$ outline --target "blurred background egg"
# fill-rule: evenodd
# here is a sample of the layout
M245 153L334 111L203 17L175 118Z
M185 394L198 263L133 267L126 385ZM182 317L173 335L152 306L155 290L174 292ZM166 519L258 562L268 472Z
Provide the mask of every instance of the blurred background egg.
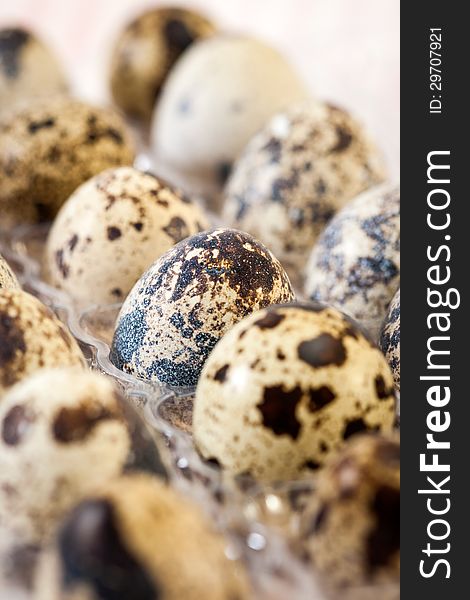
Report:
M279 50L298 70L300 75L316 98L327 98L348 109L362 122L383 150L392 177L399 176L399 143L400 133L399 30L400 12L397 0L357 0L353 3L348 0L291 0L287 2L240 0L236 2L221 2L217 0L186 0L181 7L191 12L202 13L221 31L243 33L260 39ZM107 101L109 90L109 66L115 42L131 21L156 8L169 7L168 3L137 0L68 0L66 4L61 0L18 0L0 4L0 21L4 26L19 25L36 32L60 57L70 78L72 89L82 97L99 104Z
M208 19L198 12L177 8L166 7L149 10L132 20L121 33L114 47L110 72L110 87L114 102L128 115L148 123L151 117L155 103L167 76L176 61L196 40L204 38L214 33L215 27Z
M220 193L234 161L250 138L277 111L308 95L308 89L292 66L277 50L254 38L229 34L216 36L195 44L183 55L169 75L156 108L152 128L152 147L157 171L168 169L168 178L188 190L199 192L216 209L220 203Z
M15 105L27 103L42 97L52 96L66 92L68 86L61 67L57 59L51 51L33 32L21 27L0 28L0 118L6 115Z
M309 101L290 107L287 111L279 113L250 141L235 164L224 192L223 219L233 226L249 232L271 248L296 282L301 282L306 261L318 236L335 213L360 192L381 182L385 177L385 169L380 152L359 123L346 111L331 104Z
M134 143L131 135L121 117L111 109L98 107L67 97L56 97L51 100L38 102L11 114L0 125L0 209L1 215L0 230L24 223L33 223L52 220L63 203L76 187L95 174L113 166L132 164L134 157Z
M35 596L36 600L81 600L113 598L125 599L129 598L177 600L247 600L252 597L248 590L247 578L242 565L226 556L226 541L213 528L200 511L177 493L150 476L134 475L120 478L105 485L76 506L62 523L50 552L46 554L40 564ZM112 590L111 597L106 590Z
M357 587L359 597L367 597L360 591L364 586L376 584L393 585L388 592L387 598L399 598L400 556L400 442L392 437L367 435L354 437L337 456L332 459L319 475L314 493L311 497L300 525L300 534L312 566L322 576L327 589L343 595L345 589Z

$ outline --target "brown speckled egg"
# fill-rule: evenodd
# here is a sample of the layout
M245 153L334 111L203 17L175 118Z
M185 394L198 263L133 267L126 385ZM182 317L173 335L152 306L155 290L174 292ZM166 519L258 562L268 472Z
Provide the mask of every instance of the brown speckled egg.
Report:
M5 288L18 288L20 287L17 279L15 275L5 259L0 255L0 289Z
M155 103L165 79L173 65L183 52L195 41L213 34L215 30L214 25L201 14L189 10L165 7L149 10L131 22L124 30L117 41L112 58L110 81L111 91L115 102L128 116L150 121Z
M389 306L389 310L383 325L380 337L380 346L386 358L393 373L396 389L400 392L400 290L398 290Z
M395 403L392 374L381 352L352 321L335 309L318 304L297 304L274 306L251 315L232 328L216 346L205 364L197 388L193 419L193 433L196 445L205 459L214 459L233 474L248 474L256 479L270 481L294 478L320 466L329 454L356 432L371 430L392 430L395 417Z
M253 135L277 112L292 103L308 97L308 91L293 68L283 56L274 49L258 40L238 35L218 35L211 38L200 41L187 50L171 71L156 107L152 128L152 144L155 157L155 166L171 181L206 198L214 208L220 208L220 194L233 162Z
M86 366L85 360L77 343L71 334L53 313L38 300L29 294L19 289L0 289L0 396L8 388L37 370L47 367L70 366Z
M315 490L301 523L301 535L311 559L313 568L324 577L326 584L343 589L347 587L381 583L394 583L398 585L400 569L400 443L392 438L368 435L355 438L319 475ZM377 589L374 598L380 597Z
M122 397L111 380L97 373L68 368L62 369L43 370L24 380L9 390L0 402L0 529L12 531L23 541L36 542L46 539L64 513L82 497L106 481L130 469L147 470L164 476L165 471L153 439L133 407Z
M0 115L7 114L14 105L28 102L43 97L64 93L68 88L61 68L56 58L46 46L31 32L23 28L5 28L0 30Z
M251 233L270 247L295 280L301 280L307 258L318 236L332 216L351 199L362 191L382 181L385 174L380 154L359 123L347 112L329 104L310 101L294 105L285 112L277 114L249 143L236 163L226 187L223 217L227 223Z
M120 116L109 109L99 108L80 101L64 97L34 104L27 108L17 111L0 125L0 199L1 227L6 229L16 224L51 220L67 198L82 182L109 167L132 164L134 157L133 141Z
M147 174L130 167L121 167L102 172L78 188L64 204L55 220L47 241L46 261L48 279L56 286L64 290L80 304L107 303L122 301L142 274L154 261L175 244L185 238L210 227L201 209L180 192L174 190L151 174Z
M226 557L224 540L206 520L199 510L174 491L150 476L134 475L120 478L104 487L77 505L66 518L58 531L57 538L51 553L45 556L39 570L36 600L82 600L112 598L118 599L181 600L247 600L249 596L247 579L241 565ZM106 590L112 590L111 597Z
M376 341L389 305L399 285L400 279L400 188L386 183L360 195L335 216L324 231L313 250L308 263L305 290L308 296L314 300L334 305L355 319L369 331Z
M290 302L294 297L286 272L269 250L249 235L239 231L221 228L195 235L181 242L155 262L136 284L124 304L118 318L112 346L111 359L117 367L142 379L158 381L175 386L188 386L196 384L203 365L210 351L227 330L251 312L271 304Z

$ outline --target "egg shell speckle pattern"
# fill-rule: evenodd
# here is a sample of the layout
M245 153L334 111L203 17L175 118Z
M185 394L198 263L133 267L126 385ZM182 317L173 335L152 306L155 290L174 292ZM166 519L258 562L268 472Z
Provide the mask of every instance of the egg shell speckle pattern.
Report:
M206 362L197 387L193 419L193 432L195 443L204 458L216 460L233 474L248 474L256 479L269 481L290 479L319 467L330 453L338 448L353 434L367 430L391 431L395 417L395 403L392 374L381 352L351 320L332 308L313 303L271 307L249 316L230 330L217 345Z
M76 341L68 330L50 310L38 300L29 294L19 289L0 289L0 398L7 388L36 371L47 367L70 366L86 366L86 362Z
M396 389L400 392L400 290L398 290L392 301L380 335L380 346L386 358L393 373Z
M332 304L348 314L369 330L374 339L378 339L379 333L389 305L399 285L400 279L400 193L398 187L387 184L375 188L360 195L335 216L323 232L309 259L305 291L311 299Z
M6 115L14 105L25 103L45 96L63 93L67 90L67 85L61 68L56 58L47 47L30 32L21 28L5 28L0 30L0 115Z
M253 235L269 246L295 280L301 278L308 256L318 236L332 216L351 199L364 190L383 181L385 173L383 163L379 153L358 122L345 111L329 104L311 101L293 106L285 112L277 114L249 143L236 163L225 190L223 216L226 222Z
M15 275L10 267L4 258L0 254L0 289L5 288L18 288L20 287L17 279Z
M36 543L48 538L64 513L81 498L106 481L132 469L148 471L164 475L165 471L153 439L137 413L119 393L112 381L96 373L67 368L63 369L42 370L13 387L0 401L0 530L11 531L23 542Z
M159 381L176 386L195 385L207 356L221 336L233 325L251 312L271 304L288 302L293 299L293 291L283 268L269 250L249 235L238 231L222 228L199 234L181 242L161 257L142 277L130 293L119 315L112 345L111 358L117 367L142 379Z
M66 519L59 531L54 551L44 559L40 569L37 600L85 600L108 597L103 590L113 589L115 598L137 598L175 600L246 600L250 597L246 577L239 564L227 559L224 553L224 541L211 527L196 508L172 490L149 477L139 476L127 476L107 485L103 490L80 503Z
M58 214L48 238L46 262L49 280L56 286L64 290L80 304L102 304L122 301L145 270L159 257L176 243L189 236L208 228L209 224L200 208L183 195L152 176L130 167L119 167L99 174L78 188L66 202Z
M215 31L214 26L203 16L193 11L175 8L158 8L146 12L131 22L120 35L113 52L110 81L113 98L117 105L130 116L149 121L157 98L168 73L182 53L196 40L209 36Z
M301 523L300 533L311 558L313 568L323 575L330 586L340 587L379 583L395 583L398 587L400 568L400 444L396 439L370 435L354 438L343 452L333 459L319 475L315 490Z
M121 117L110 109L99 108L80 101L64 97L37 103L17 111L0 124L0 198L1 228L6 229L17 224L51 220L68 197L79 185L94 175L109 167L132 164L134 157L133 141Z
M167 169L161 173L182 187L206 197L214 209L219 207L221 191L234 161L248 141L265 123L270 117L290 104L308 97L307 90L289 63L274 49L255 39L233 35L218 35L196 43L187 50L171 71L156 107L152 131L152 141L156 168Z

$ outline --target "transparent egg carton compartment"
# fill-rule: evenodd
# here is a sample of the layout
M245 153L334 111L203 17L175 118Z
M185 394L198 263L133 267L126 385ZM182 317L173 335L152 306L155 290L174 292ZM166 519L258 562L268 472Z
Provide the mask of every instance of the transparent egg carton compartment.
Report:
M265 485L245 476L232 478L217 465L203 459L195 447L192 436L192 417L195 388L174 388L148 383L117 370L109 359L110 344L120 304L87 309L71 324L74 335L83 343L89 343L96 368L114 378L125 388L129 398L142 408L145 418L152 428L162 434L169 450L171 474L174 486L201 506L232 541L231 552L235 549L248 566L255 586L255 598L332 599L375 600L379 597L392 600L399 597L399 584L333 590L313 572L310 563L306 561L299 533L299 525L307 500L315 491L315 477L269 485Z
M344 600L394 600L399 598L399 583L334 590L312 570L311 563L307 562L299 534L299 524L306 501L314 493L315 477L273 485L263 485L247 477L232 478L226 475L218 466L203 460L194 445L192 437L192 413L195 388L174 388L142 380L118 370L110 360L110 349L115 323L122 304L78 307L68 295L48 284L44 279L43 256L49 227L45 225L21 227L0 238L0 250L15 271L24 289L36 296L56 313L68 326L82 348L91 368L99 371L114 379L132 403L141 409L148 423L157 435L162 435L169 453L167 459L173 486L198 504L225 535L227 540L227 557L234 559L240 559L246 564L253 586L253 598L261 600Z

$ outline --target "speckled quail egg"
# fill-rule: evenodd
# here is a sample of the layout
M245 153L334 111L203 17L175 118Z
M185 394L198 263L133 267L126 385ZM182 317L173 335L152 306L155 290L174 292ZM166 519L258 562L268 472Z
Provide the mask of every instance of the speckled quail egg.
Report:
M111 66L110 85L114 101L129 116L149 121L157 98L168 73L182 53L195 41L213 34L216 27L206 18L197 12L176 8L165 7L150 10L141 15L130 23L121 34L114 49Z
M175 492L149 476L135 475L121 478L107 485L101 490L78 504L67 517L58 532L54 549L46 556L39 570L36 600L97 600L129 598L177 600L244 600L249 597L247 578L240 564L225 557L225 542L196 508Z
M400 290L398 290L389 306L389 310L383 325L380 337L380 346L388 362L393 374L396 388L399 392L400 388Z
M320 466L329 454L355 433L370 430L391 431L395 417L395 403L392 374L381 352L350 319L335 309L324 305L295 303L287 306L273 306L251 315L236 325L221 339L208 358L198 383L193 414L193 435L197 447L204 458L214 460L233 474L247 474L258 480L273 481L294 478Z
M307 90L289 63L274 49L255 39L233 35L219 35L196 43L183 55L169 75L155 112L152 135L156 169L164 169L163 174L176 183L206 197L216 208L221 190L233 162L250 138L274 114L290 104L307 97Z
M0 255L0 289L5 288L18 288L20 287L17 279L15 275L5 259Z
M286 272L270 251L248 234L234 230L221 228L195 235L181 242L157 260L136 284L126 300L118 317L111 352L111 359L117 367L142 379L158 381L175 386L188 386L196 384L203 365L210 351L225 332L249 313L271 304L290 302L294 297Z
M64 93L68 88L61 68L56 58L46 46L31 32L23 28L2 28L0 32L0 115L8 113L14 105L31 101L41 97Z
M80 304L109 303L123 300L144 271L159 257L176 243L189 236L210 227L201 209L180 192L174 190L151 174L141 172L131 167L120 167L104 171L79 187L64 204L55 220L48 238L46 251L47 277L56 286L64 290Z
M306 262L317 237L334 214L357 194L383 180L385 173L380 154L359 123L347 112L330 104L309 101L297 104L278 114L250 141L235 165L226 187L223 217L227 223L253 234L271 248L293 278L301 279Z
M365 435L357 437L319 473L316 488L301 523L301 534L315 570L322 575L330 586L346 587L377 583L398 583L400 568L400 443L394 439L380 436Z
M0 398L7 388L8 388L37 370L48 367L71 366L80 366L85 367L86 363L78 344L69 331L49 309L34 297L20 289L0 289Z
M121 395L111 380L97 373L69 368L65 369L44 369L10 389L0 401L0 529L12 531L21 539L32 543L46 540L64 513L82 497L106 481L132 469L145 470L163 475L165 471L154 440L135 410Z
M305 290L311 299L334 305L351 316L366 328L376 341L390 303L399 285L400 277L400 193L398 187L386 184L374 188L360 195L337 214L323 232L312 252L308 263Z
M51 220L67 197L84 181L108 167L132 164L134 157L133 142L121 117L110 109L99 108L80 101L64 97L38 103L17 111L0 124L0 212L2 216L0 227L6 229L16 224Z

